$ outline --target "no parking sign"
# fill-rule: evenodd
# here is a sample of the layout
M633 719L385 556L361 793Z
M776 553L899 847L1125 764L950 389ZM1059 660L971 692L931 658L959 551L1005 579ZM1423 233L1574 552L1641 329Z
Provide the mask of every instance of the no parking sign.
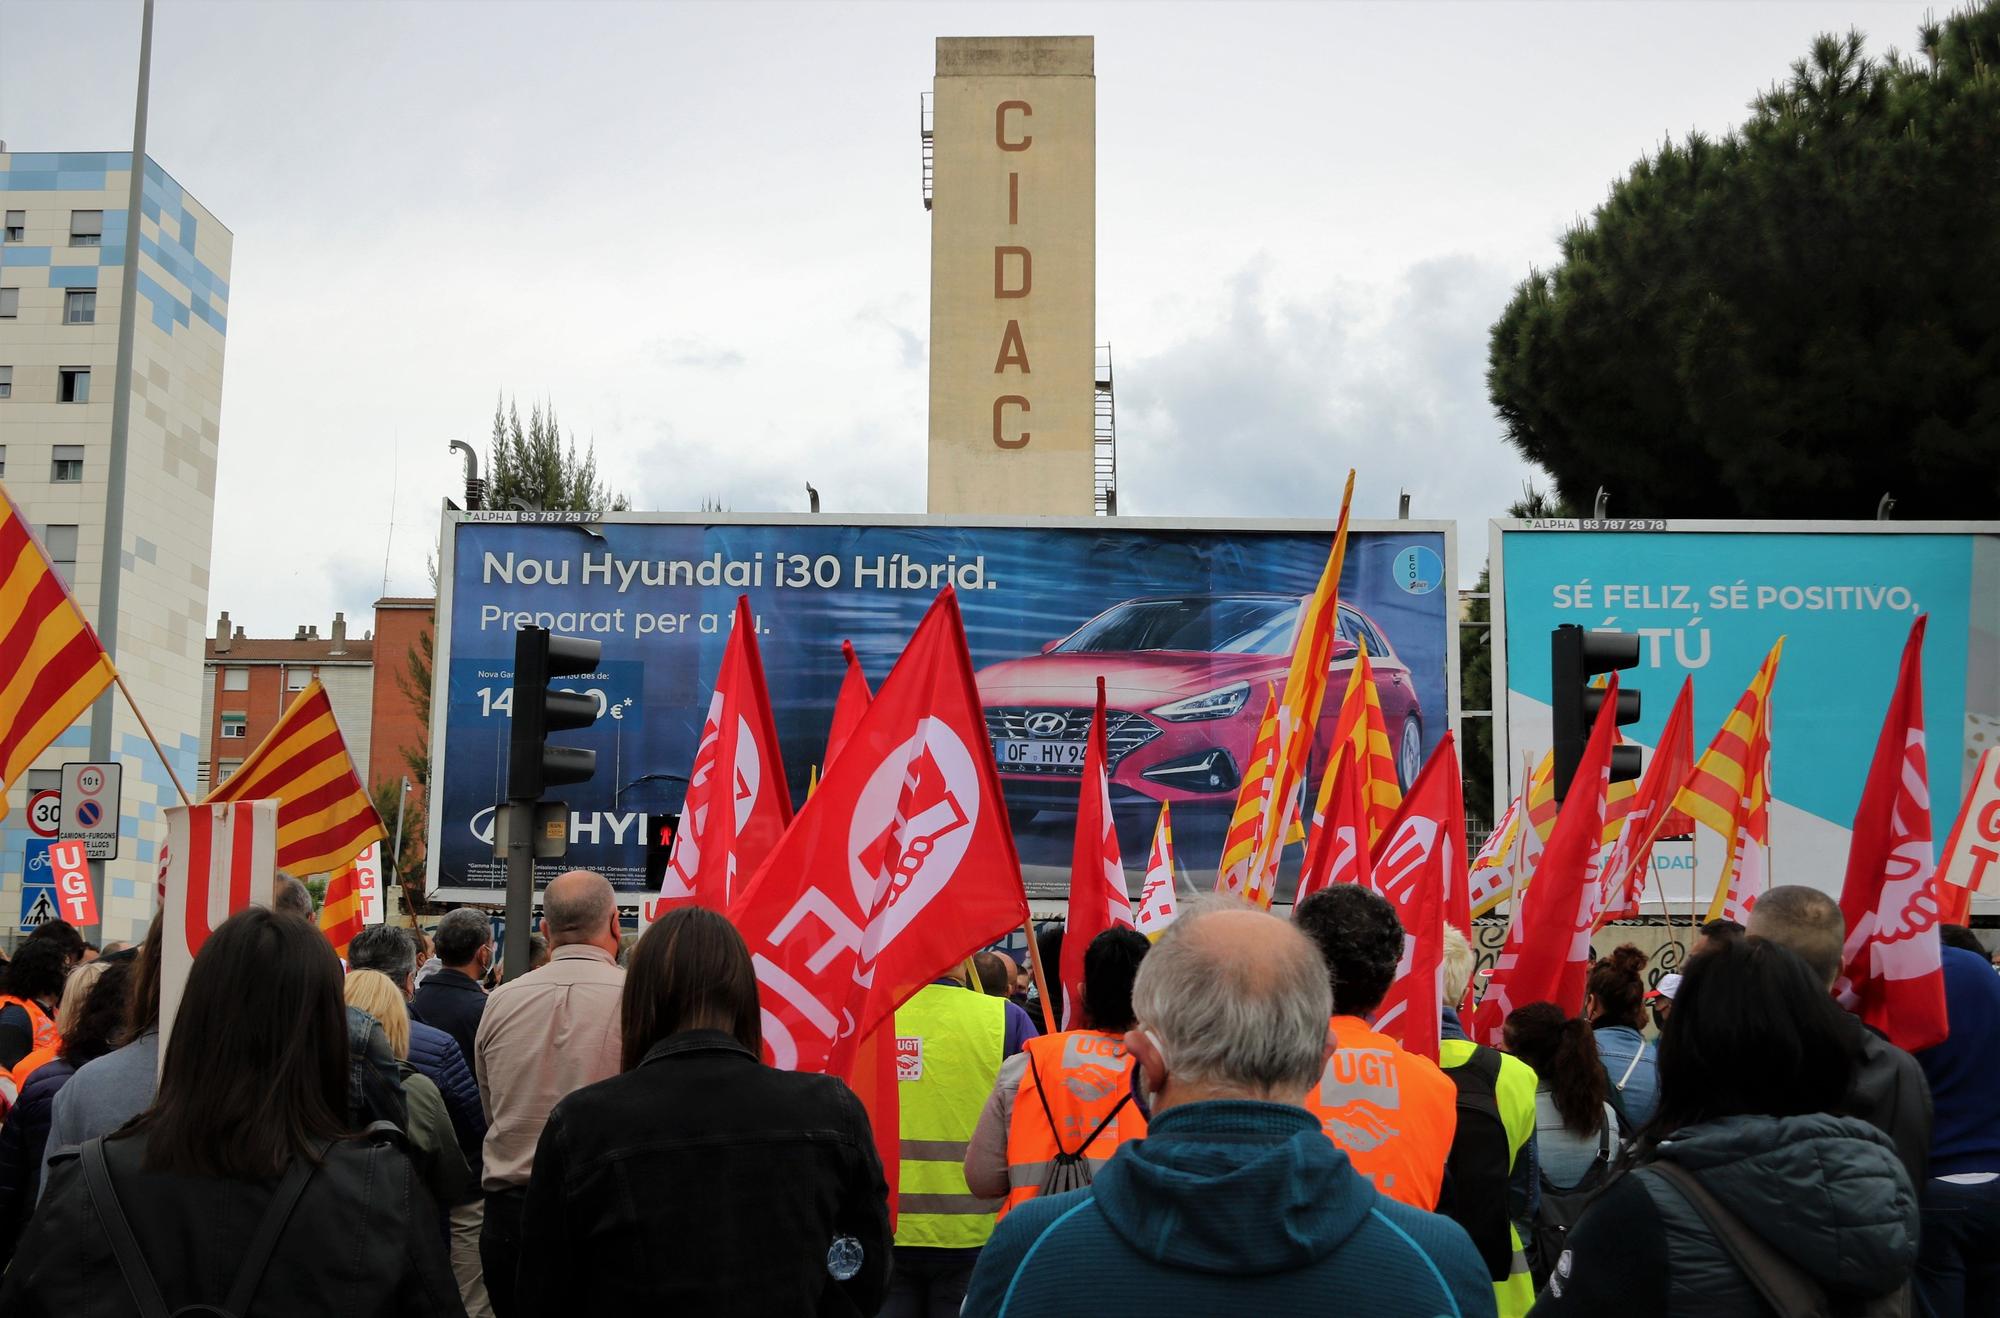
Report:
M78 762L63 765L60 798L59 837L65 841L74 840L83 844L87 859L114 860L118 853L122 765L116 762L102 764Z

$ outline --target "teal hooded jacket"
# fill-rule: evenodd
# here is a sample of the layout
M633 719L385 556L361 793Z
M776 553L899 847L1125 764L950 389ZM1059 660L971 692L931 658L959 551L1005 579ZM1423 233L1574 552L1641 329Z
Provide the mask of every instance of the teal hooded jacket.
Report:
M1177 1106L1159 1114L1144 1140L1123 1144L1087 1189L1029 1200L1007 1215L980 1256L962 1312L969 1318L1121 1318L1125 1315L1260 1315L1350 1312L1378 1318L1491 1318L1496 1304L1485 1266L1464 1230L1447 1218L1408 1207L1379 1195L1306 1110L1270 1102L1218 1101Z

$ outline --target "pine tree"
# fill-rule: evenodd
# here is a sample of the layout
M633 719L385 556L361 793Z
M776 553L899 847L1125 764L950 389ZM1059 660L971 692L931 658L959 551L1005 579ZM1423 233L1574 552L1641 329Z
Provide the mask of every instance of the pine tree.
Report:
M504 405L497 400L489 449L487 505L502 510L519 502L532 510L602 513L629 509L629 501L623 493L614 493L599 476L592 443L579 452L573 435L563 438L553 403L532 405L528 425L524 428L515 402L510 399Z
M1860 34L1820 37L1786 80L1754 99L1744 126L1717 141L1695 134L1638 162L1588 221L1566 233L1556 267L1531 273L1491 330L1488 385L1509 442L1552 474L1559 497L1584 508L1603 484L1621 516L1870 518L1885 491L1907 517L1989 518L2000 490L2000 0L1991 1L1922 30L1919 57L1868 58Z

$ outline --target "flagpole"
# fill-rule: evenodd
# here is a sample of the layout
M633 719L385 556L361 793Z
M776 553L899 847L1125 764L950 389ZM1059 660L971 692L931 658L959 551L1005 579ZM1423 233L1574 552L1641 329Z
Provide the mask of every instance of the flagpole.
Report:
M157 753L184 806L193 804L174 770L173 766L145 717L136 704L121 674L114 671L114 679L128 706Z
M1027 940L1031 973L1042 1008L1045 1033L1052 1034L1058 1032L1048 991L1044 968L1031 914L1024 922L1022 927Z

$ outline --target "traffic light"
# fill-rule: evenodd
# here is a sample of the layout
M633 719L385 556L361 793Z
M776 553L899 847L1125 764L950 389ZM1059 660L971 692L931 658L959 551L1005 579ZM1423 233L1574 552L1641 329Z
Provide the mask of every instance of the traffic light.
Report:
M650 816L647 840L646 873L647 891L659 892L665 874L679 820L679 814L659 814Z
M1637 666L1641 641L1637 635L1617 632L1589 631L1572 624L1553 629L1551 643L1554 795L1559 802L1566 796L1605 698L1605 689L1589 683L1593 676ZM1612 748L1610 779L1615 782L1638 778L1643 754L1636 745L1617 745ZM1641 693L1620 688L1615 716L1617 726L1632 723L1641 716Z
M546 788L589 780L595 772L596 752L587 749L546 743L549 734L589 727L599 715L596 695L547 689L550 680L595 670L601 657L601 642L551 634L546 629L529 627L517 632L507 792L509 801L538 801Z

